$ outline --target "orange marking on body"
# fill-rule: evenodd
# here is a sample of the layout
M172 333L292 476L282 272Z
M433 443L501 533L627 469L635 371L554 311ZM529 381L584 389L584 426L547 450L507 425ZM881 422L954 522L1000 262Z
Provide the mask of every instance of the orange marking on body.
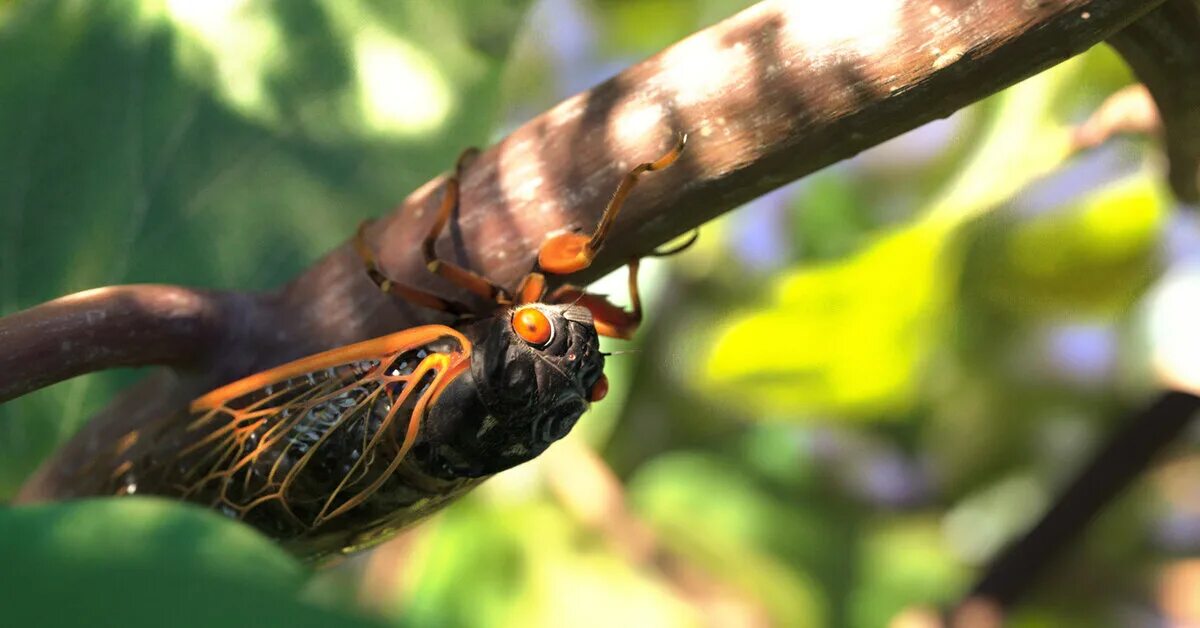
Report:
M588 267L594 258L594 251L588 246L592 237L573 233L564 233L548 238L539 249L538 264L541 269L554 274L568 274L580 271Z
M608 378L602 373L601 376L593 386L589 392L589 401L594 403L602 400L607 394L609 390L609 385Z
M379 359L384 356L433 342L440 338L449 336L459 343L465 355L469 354L470 342L459 332L444 325L427 325L409 329L382 337L333 349L291 362L244 378L216 389L198 398L191 403L190 410L194 413L217 408L226 400L234 399L276 383L312 372L361 360Z

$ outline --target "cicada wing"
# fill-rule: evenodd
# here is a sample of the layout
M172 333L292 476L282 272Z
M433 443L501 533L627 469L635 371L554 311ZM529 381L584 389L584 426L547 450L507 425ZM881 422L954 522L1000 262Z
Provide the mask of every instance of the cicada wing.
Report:
M447 384L468 367L472 347L461 333L445 326L424 326L318 354L244 378L196 399L186 412L134 429L112 447L95 472L103 474L99 494L146 493L180 498L208 506L243 520L280 539L297 538L350 511L361 510L353 519L376 518L406 499L419 500L421 495L394 495L374 507L369 503L403 462L419 432L421 418Z

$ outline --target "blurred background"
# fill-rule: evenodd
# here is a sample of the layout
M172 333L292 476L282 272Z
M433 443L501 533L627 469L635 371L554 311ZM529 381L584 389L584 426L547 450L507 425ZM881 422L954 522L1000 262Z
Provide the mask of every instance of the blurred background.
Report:
M54 585L56 602L13 594L7 613L77 625L123 616L126 625L222 625L257 617L306 625L519 626L881 626L905 607L955 601L999 547L1029 526L1122 414L1147 402L1161 376L1200 368L1195 310L1200 306L1200 220L1166 191L1156 142L1122 137L1086 151L1072 149L1072 131L1132 76L1114 52L1102 46L995 96L777 191L706 226L695 248L643 270L648 320L633 343L611 342L608 372L613 392L545 457L494 478L469 497L391 543L312 576L241 525L180 506L141 500L0 510L0 542L10 584ZM230 289L272 289L349 237L361 219L383 214L472 145L487 145L540 111L695 31L751 5L745 0L542 0L410 2L375 0L2 0L0 21L0 315L65 294L112 283L155 282ZM1192 434L1096 521L1013 619L1016 626L1200 626L1200 430ZM78 378L0 406L0 499L8 500L43 457L140 372L113 372ZM623 299L623 274L595 287Z

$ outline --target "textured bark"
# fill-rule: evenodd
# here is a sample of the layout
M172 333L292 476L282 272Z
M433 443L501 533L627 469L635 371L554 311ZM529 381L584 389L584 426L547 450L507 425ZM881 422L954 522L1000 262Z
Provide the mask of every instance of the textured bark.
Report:
M1132 67L1139 79L1148 87L1156 102L1163 122L1163 137L1169 165L1168 179L1175 194L1186 203L1200 204L1200 0L1170 0L1112 38L1110 42Z
M172 286L137 285L95 289L68 296L0 319L0 402L44 386L85 373L103 369L146 364L186 365L201 362L210 348L219 344L227 322L224 312L237 308L223 299L233 297Z

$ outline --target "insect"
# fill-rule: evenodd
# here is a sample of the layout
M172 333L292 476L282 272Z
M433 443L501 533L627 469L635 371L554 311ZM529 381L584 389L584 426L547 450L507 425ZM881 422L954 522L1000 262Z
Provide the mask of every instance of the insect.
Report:
M511 292L471 271L437 257L434 244L459 204L459 180L473 153L466 152L446 182L441 205L421 249L430 271L492 303L491 311L476 313L462 305L393 281L380 270L361 226L354 241L368 276L382 290L401 299L458 315L455 324L421 326L310 356L230 383L195 399L185 411L129 432L79 472L68 496L154 494L199 503L250 524L310 561L370 547L459 497L492 475L534 458L568 433L590 404L603 398L608 387L598 335L629 338L642 318L635 260L629 263L630 311L569 285L548 293L544 273L566 274L587 268L602 246L623 203L643 173L667 168L678 159L687 139L682 135L677 145L659 159L638 165L623 177L593 234L566 233L547 239L539 249L538 266Z

